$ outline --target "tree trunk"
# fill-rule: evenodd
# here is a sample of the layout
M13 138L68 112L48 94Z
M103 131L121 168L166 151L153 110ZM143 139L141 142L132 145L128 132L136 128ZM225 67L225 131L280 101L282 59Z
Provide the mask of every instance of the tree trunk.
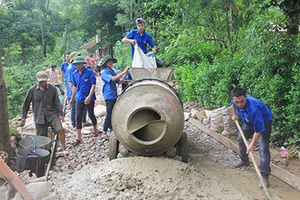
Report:
M2 66L2 58L0 54L0 103L0 114L1 112L0 119L0 151L3 151L9 154L9 156L13 156L13 153L10 141L9 125L8 120L7 98L6 91L6 85L4 79L3 71Z
M43 57L41 59L43 62L46 56L46 51L45 38L43 24L42 16L41 1L38 2L39 13L38 18L39 18L41 33L41 40L42 50L42 54L41 56Z
M287 12L289 13L287 14L289 18L287 26L287 33L290 34L296 35L299 34L299 27L300 15L299 11L300 7L300 3L299 2L297 3L293 3L293 8ZM296 12L297 11L299 12Z
M226 2L226 22L227 36L229 41L231 52L234 53L233 46L233 42L231 32L232 34L232 15L231 6L229 2Z

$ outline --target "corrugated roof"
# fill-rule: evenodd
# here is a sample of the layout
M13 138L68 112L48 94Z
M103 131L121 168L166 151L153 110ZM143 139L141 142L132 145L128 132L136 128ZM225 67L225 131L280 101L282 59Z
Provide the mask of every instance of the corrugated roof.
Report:
M99 42L101 41L101 37L100 39L99 37L97 43L96 40L93 40L81 46L80 49L90 49L94 46Z
M80 49L91 49L96 43L95 39L94 41L89 42L81 46Z

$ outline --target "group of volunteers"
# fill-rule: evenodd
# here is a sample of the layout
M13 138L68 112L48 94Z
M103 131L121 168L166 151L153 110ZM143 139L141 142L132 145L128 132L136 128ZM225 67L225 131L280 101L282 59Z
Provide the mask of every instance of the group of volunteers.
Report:
M94 113L94 109L96 97L95 92L96 84L95 61L90 54L86 59L78 52L74 51L66 54L65 61L61 66L61 78L55 64L51 64L50 69L38 72L36 75L38 82L29 89L25 99L22 111L22 124L25 125L28 112L32 102L32 108L37 135L48 136L48 127L51 127L54 133L58 134L58 138L60 141L63 153L68 154L65 143L65 135L62 123L64 116L64 107L60 101L56 86L60 91L61 95L65 95L70 107L70 117L73 128L76 128L76 139L72 145L77 145L82 142L81 131L83 126L93 125L93 135L98 137L99 133L97 126L97 120ZM114 68L114 64L118 61L110 55L106 55L101 61L101 79L103 83L102 93L106 104L106 116L103 127L101 137L109 139L108 131L112 130L111 119L112 110L118 97L117 89L117 85L123 84L130 67L126 67L124 71L117 74ZM130 31L122 40L125 43L131 43L131 46L137 44L146 55L147 52L147 46L149 43L153 53L156 53L156 46L151 35L145 32L145 20L139 17L136 21L137 30ZM66 93L62 88L60 78L65 82ZM87 113L91 121L91 125L86 120ZM162 67L163 63L157 58L158 65ZM134 54L134 48L132 48L132 59Z
M51 65L51 70L37 72L36 77L38 82L29 89L25 99L22 111L22 124L25 125L27 116L31 102L37 135L47 136L48 127L51 127L54 133L58 135L62 150L65 155L69 154L66 148L64 129L62 125L62 121L64 117L64 109L59 97L56 87L60 89L61 95L65 95L70 107L72 127L76 128L77 137L73 145L77 145L82 142L81 133L82 126L86 124L86 116L87 112L92 123L94 136L98 136L97 120L94 113L94 107L96 98L95 93L95 88L97 79L94 70L88 67L95 65L87 64L87 60L77 52L67 53L66 60L61 66L61 79L65 81L66 93L61 87L55 63ZM268 186L269 176L271 171L270 164L269 142L271 130L272 118L272 114L269 108L261 101L246 94L246 90L242 88L236 88L231 91L233 115L232 120L234 121L240 118L243 122L242 128L247 138L254 138L247 149L240 135L238 139L241 160L233 164L234 167L249 166L248 152L253 150L255 144L258 140L260 148L260 169L265 185ZM108 130L112 129L111 120L112 110L118 98L117 87L124 82L130 67L126 67L125 70L117 74L114 68L114 64L118 61L110 55L106 55L101 61L101 79L103 83L102 91L106 106L106 115L101 136L108 139ZM131 44L132 60L134 55L134 45L137 44L146 55L148 43L152 49L152 53L156 53L156 47L151 35L145 32L145 22L143 18L137 18L136 23L137 29L129 32L122 40L122 42ZM163 61L156 59L158 68L163 66ZM27 194L23 193L24 200ZM47 82L49 79L51 83Z

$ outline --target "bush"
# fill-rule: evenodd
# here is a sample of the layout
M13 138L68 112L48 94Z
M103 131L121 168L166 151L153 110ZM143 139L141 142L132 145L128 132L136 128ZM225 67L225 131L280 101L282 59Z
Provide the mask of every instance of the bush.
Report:
M36 76L35 78L36 73L42 69L42 66L16 66L14 67L4 68L4 78L6 83L7 97L7 103L9 115L9 119L11 119L17 115L21 113L21 111L25 97L29 88L34 84L36 83Z

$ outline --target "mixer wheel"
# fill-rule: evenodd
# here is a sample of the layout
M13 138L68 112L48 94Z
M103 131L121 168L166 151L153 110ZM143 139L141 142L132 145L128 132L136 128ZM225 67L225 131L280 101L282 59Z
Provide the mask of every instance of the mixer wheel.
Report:
M188 162L188 142L187 135L184 131L182 134L182 135L179 140L178 144L179 150L179 155L182 157L182 161L186 163Z
M110 133L109 144L109 160L112 160L117 158L119 144L119 142L116 137L115 133L113 131Z

